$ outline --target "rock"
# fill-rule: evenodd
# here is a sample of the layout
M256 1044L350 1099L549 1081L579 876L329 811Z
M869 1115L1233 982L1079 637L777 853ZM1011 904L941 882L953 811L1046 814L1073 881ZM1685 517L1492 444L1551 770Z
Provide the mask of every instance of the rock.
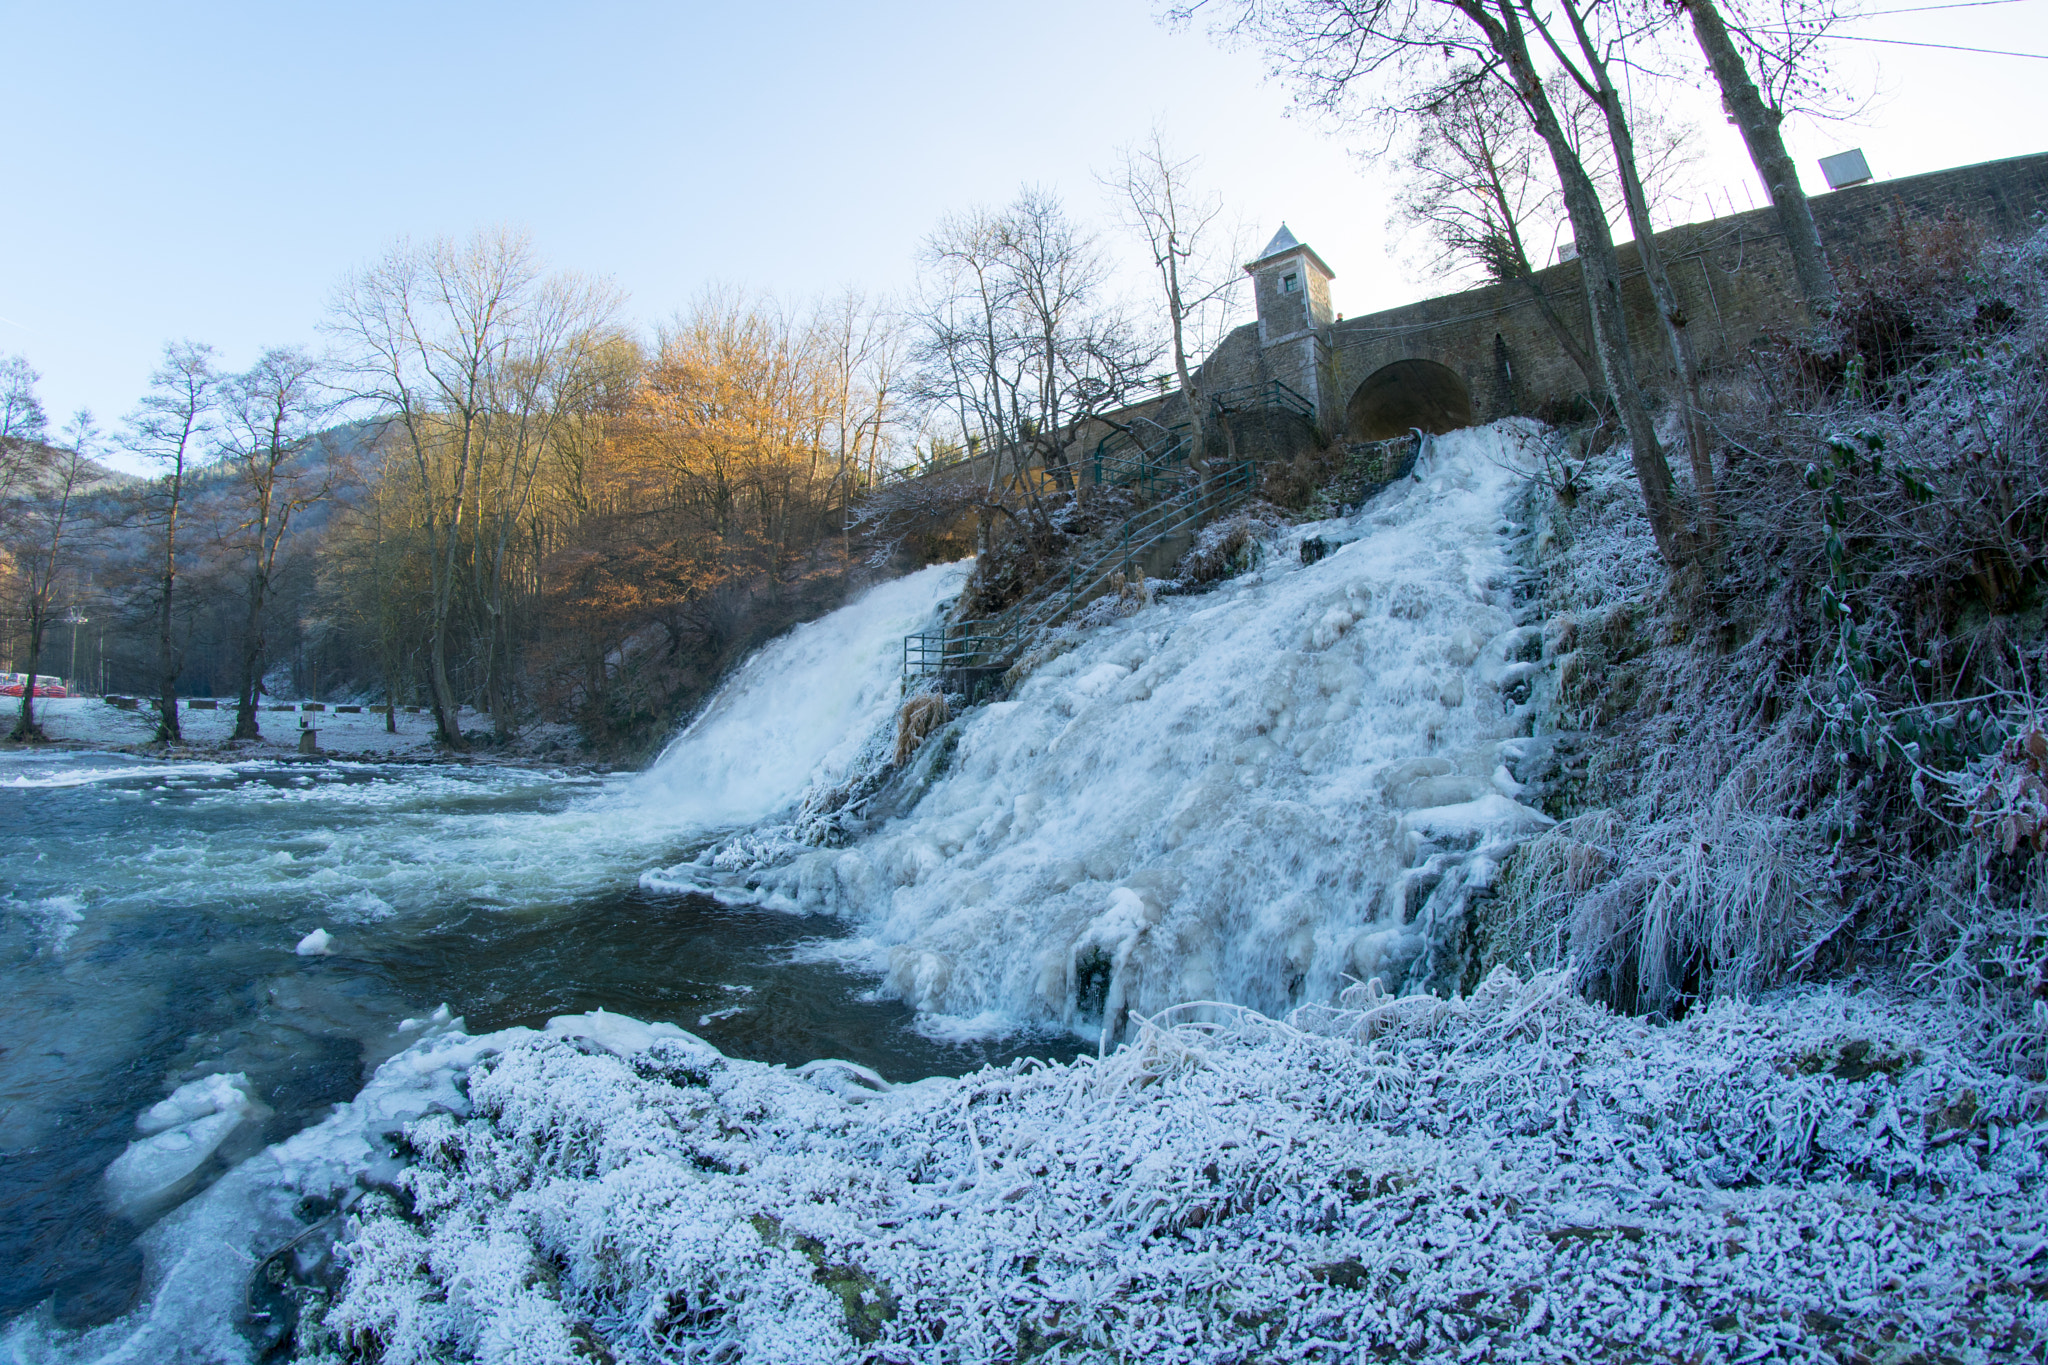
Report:
M298 942L295 951L299 956L323 956L331 954L331 937L324 928L317 928L307 934Z

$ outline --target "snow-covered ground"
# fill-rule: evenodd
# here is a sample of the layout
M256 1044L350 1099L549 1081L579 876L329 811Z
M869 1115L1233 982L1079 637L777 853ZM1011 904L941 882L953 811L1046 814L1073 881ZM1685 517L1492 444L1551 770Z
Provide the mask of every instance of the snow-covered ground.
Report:
M1557 973L1524 983L1502 970L1466 1000L1392 999L1369 987L1281 1022L1243 1013L1204 1026L1162 1019L1103 1061L1017 1066L887 1089L836 1063L789 1070L730 1060L677 1028L594 1014L471 1040L448 1024L385 1066L357 1103L232 1175L158 1228L155 1273L185 1289L173 1304L73 1339L25 1322L5 1339L17 1359L247 1360L249 1346L222 1326L242 1288L210 1267L253 1265L279 1241L281 1211L305 1193L356 1201L320 1233L341 1240L345 1285L335 1299L310 1287L329 1254L319 1237L271 1263L279 1302L297 1302L300 1360L544 1362L1138 1360L1148 1361L2036 1360L2048 1338L2048 1234L2041 1217L2048 1092L1984 1066L1967 1052L1968 1020L1875 993L1812 988L1751 1005L1726 1003L1658 1029L1583 1003ZM405 1122L411 1165L397 1174L379 1138ZM365 1167L403 1192L361 1194Z
M932 778L920 802L841 848L805 847L782 824L643 879L845 914L862 932L851 957L893 993L966 1029L1047 1018L1100 1033L1104 1056L896 1086L843 1062L786 1069L727 1058L676 1026L590 1013L474 1038L446 1017L408 1022L409 1046L331 1119L247 1161L150 1229L144 1306L81 1335L32 1316L0 1336L15 1361L250 1361L294 1333L298 1359L327 1362L1136 1361L2039 1359L2048 1340L2048 1087L2000 1071L1978 1051L1971 1019L1879 988L1812 987L1652 1026L1583 1002L1567 976L1471 972L1467 916L1511 849L1546 822L1520 779L1542 624L1520 618L1514 501L1529 427L1507 424L1438 440L1416 473L1347 523L1305 528L1343 547L1307 568L1284 542L1243 579L1060 637L1013 692L925 742ZM802 790L853 790L890 726L889 649L950 587L922 576L777 641L630 791L644 811L789 821ZM124 1192L250 1102L229 1073L144 1112Z
M434 722L430 711L397 712L397 733L387 733L382 708L342 714L329 705L318 711L301 710L301 705L266 701L258 717L262 738L239 747L242 753L298 752L301 721L317 730L317 744L322 750L345 756L425 757L439 752L434 742ZM37 698L34 712L49 740L97 746L122 747L146 744L154 739L157 716L148 698L131 711L99 698ZM227 743L235 725L234 702L221 701L217 710L180 709L180 729L188 747L212 750ZM489 718L467 708L461 709L459 723L466 732L489 728ZM18 712L19 700L0 699L0 716L9 725Z

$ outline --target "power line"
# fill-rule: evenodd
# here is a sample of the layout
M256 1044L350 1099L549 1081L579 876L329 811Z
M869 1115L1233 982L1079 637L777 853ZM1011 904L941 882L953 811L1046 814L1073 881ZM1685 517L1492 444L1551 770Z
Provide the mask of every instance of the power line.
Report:
M2013 51L1893 39L1866 37L1842 34L1823 35L1827 41L1848 41L1952 51L1985 55L1996 55L2038 60L2048 60L2048 54Z
M1867 12L1840 16L1845 21L1893 15L1955 10L1967 8L1986 7L2026 2L2026 0L1960 0L1960 2Z

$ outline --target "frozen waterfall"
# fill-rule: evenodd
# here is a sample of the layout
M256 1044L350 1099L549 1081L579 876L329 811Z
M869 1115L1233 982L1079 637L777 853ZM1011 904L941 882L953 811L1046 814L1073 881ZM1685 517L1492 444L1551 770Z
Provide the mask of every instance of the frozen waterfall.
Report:
M638 796L653 810L709 829L756 823L791 805L813 781L832 782L845 774L870 734L893 716L898 702L903 637L927 625L942 603L960 591L967 565L938 565L874 587L846 607L794 629L753 654L720 689L702 713L669 745L640 781Z
M931 742L951 746L944 772L913 809L848 848L809 850L750 878L757 896L856 919L855 961L886 973L889 988L923 1011L963 1019L1057 1022L1085 1031L1185 1001L1224 1000L1268 1011L1334 996L1350 979L1378 978L1391 989L1457 989L1464 908L1517 840L1547 824L1510 773L1524 745L1505 694L1534 667L1519 658L1541 644L1537 628L1517 626L1509 503L1525 479L1520 448L1533 429L1511 422L1435 438L1413 477L1389 488L1352 521L1306 529L1349 544L1304 568L1290 538L1258 569L1206 595L1164 599L1126 619L1064 638L1072 646L1035 669L1007 700L976 710Z

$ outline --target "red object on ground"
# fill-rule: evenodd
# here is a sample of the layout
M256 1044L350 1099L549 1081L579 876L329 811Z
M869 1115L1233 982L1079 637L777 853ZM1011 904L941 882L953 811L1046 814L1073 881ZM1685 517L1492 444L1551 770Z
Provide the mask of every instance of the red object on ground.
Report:
M34 697L64 698L69 695L59 678L46 675L36 675ZM0 674L0 696L21 697L28 686L27 674Z

